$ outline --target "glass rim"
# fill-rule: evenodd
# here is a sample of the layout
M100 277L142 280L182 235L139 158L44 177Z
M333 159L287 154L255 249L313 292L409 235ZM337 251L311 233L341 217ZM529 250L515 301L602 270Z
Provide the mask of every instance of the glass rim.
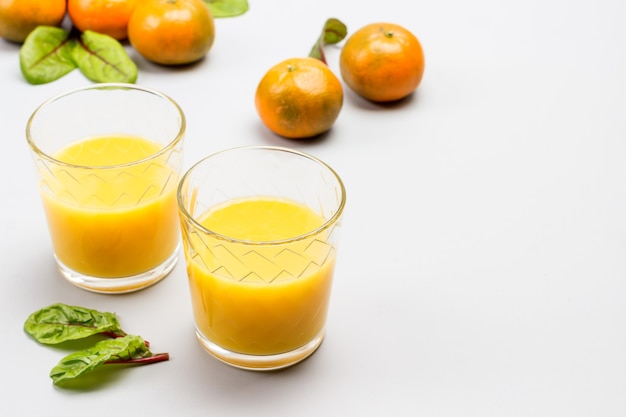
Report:
M86 169L109 170L125 168L141 164L154 159L169 152L179 144L183 140L186 130L186 120L184 112L178 103L165 93L151 88L128 83L115 83L98 83L84 87L80 87L68 90L55 95L47 99L36 107L28 119L26 126L26 139L29 146L34 153L39 157L60 166L78 169ZM174 138L157 151L146 157L133 161L120 164L104 165L88 165L69 163L55 158L42 150L36 143L31 133L31 129L35 119L40 112L47 106L64 98L80 92L92 90L107 90L105 89L132 90L148 93L163 99L171 105L180 117L180 125Z
M318 158L307 153L284 147L277 146L251 145L230 148L215 152L202 158L191 166L184 174L181 178L178 185L176 195L179 211L186 222L190 223L196 228L208 235L226 242L252 246L261 246L280 245L303 240L315 235L317 235L337 222L343 213L346 202L346 192L344 184L341 178L335 170L325 162ZM182 191L189 178L198 167L209 159L222 154L240 150L265 150L289 153L312 161L328 170L336 180L339 186L341 194L339 203L336 210L331 217L325 220L323 224L313 229L299 235L283 239L269 240L255 240L239 239L210 230L198 222L185 206L182 200Z

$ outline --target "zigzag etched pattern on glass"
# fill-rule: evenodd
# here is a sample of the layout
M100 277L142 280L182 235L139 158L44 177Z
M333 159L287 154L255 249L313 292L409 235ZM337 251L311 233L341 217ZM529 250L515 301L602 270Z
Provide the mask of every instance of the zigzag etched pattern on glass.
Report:
M224 245L222 239L214 236L200 233L196 230L186 230L190 234L189 241L193 243L188 248L190 258L209 272L218 276L242 282L264 282L269 283L298 278L310 275L316 272L330 260L334 259L335 254L334 235L340 224L336 223L319 235L287 243L270 245L238 244ZM201 244L203 257L193 248ZM265 276L258 275L257 271L264 271Z

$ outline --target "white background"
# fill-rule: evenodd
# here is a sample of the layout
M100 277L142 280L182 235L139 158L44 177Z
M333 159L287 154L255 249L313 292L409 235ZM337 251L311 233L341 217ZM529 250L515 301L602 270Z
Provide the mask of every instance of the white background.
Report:
M250 1L250 11L241 17L216 20L216 41L207 59L191 67L174 69L154 66L128 50L139 66L138 84L159 89L177 100L188 116L185 167L211 152L242 145L276 145L292 147L318 156L336 169L345 181L348 199L325 342L309 360L279 373L254 373L230 368L207 355L195 340L184 263L160 284L136 294L117 296L93 294L69 285L56 271L24 132L27 119L36 106L52 95L91 83L77 71L55 82L39 86L27 85L19 71L18 46L0 40L1 211L0 224L0 353L1 369L0 414L6 416L77 415L224 416L566 416L626 416L626 24L626 4L621 0L473 0ZM425 76L416 94L395 106L369 104L346 89L343 109L333 129L320 140L297 141L278 138L264 128L254 109L254 89L266 70L285 58L307 55L328 17L339 17L351 32L368 23L387 20L407 27L421 40L426 56ZM60 389L52 385L47 373L66 352L38 345L22 332L23 322L31 312L58 301L117 313L124 328L151 341L153 351L170 351L170 362L101 374L103 381L85 390ZM328 62L337 75L340 45L327 48Z

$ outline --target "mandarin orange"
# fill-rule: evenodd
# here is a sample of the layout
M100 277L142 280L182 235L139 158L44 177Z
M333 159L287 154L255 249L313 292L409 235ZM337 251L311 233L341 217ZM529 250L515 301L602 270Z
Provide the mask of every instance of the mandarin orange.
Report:
M108 35L118 40L122 40L127 38L127 28L130 17L139 0L68 0L68 13L74 25L82 32L89 30Z
M204 0L144 0L139 3L130 19L128 30L130 43L143 57L153 62L164 65L176 65L189 64L199 60L206 56L213 44L215 36L214 18Z
M258 85L255 95L255 105L262 122L272 131L281 136L293 139L314 137L329 130L336 120L342 107L343 101L343 90L340 81L328 67L325 63L315 58L308 57L288 59L272 67L263 77Z
M399 100L411 94L419 85L423 76L425 61L422 47L418 39L408 30L400 25L389 23L374 23L362 27L351 35L343 46L340 56L340 70L342 78L351 89L364 98L376 102L386 102Z
M56 26L60 26L66 14L66 0L0 0L0 37L4 38L12 42L22 43L30 33L39 25Z

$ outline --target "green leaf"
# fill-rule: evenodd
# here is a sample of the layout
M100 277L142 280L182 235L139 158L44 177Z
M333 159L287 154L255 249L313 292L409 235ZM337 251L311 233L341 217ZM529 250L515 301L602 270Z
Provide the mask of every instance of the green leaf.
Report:
M75 69L76 65L72 59L71 52L74 42L69 33L61 28L49 26L39 26L28 36L20 49L19 55L20 67L22 74L27 81L32 84L44 84L60 78Z
M335 44L340 42L346 37L347 33L347 28L345 24L339 20L335 18L329 18L325 24L322 35L323 35L323 42L326 44Z
M334 44L338 43L346 37L347 33L347 28L345 24L336 18L329 18L326 22L319 38L312 48L309 54L310 57L316 58L326 63L326 60L323 48L325 44Z
M126 51L119 41L107 35L91 31L84 31L79 37L72 50L72 56L74 61L83 74L89 79L95 82L120 82L133 83L137 80L138 71L137 66L128 55Z
M87 308L57 303L34 312L28 317L24 325L24 330L36 340L44 344L56 344L68 341L82 339L97 334L106 333L114 337L119 337L125 335L119 324L117 317L114 313L102 312Z
M227 17L232 17L236 16L241 15L248 11L249 7L247 0L205 0L205 2L209 8L214 18Z
M55 385L76 378L85 373L93 370L110 361L114 361L116 363L125 362L153 356L146 343L140 336L130 335L121 338L104 340L90 348L70 354L60 360L58 364L51 370L50 375Z

